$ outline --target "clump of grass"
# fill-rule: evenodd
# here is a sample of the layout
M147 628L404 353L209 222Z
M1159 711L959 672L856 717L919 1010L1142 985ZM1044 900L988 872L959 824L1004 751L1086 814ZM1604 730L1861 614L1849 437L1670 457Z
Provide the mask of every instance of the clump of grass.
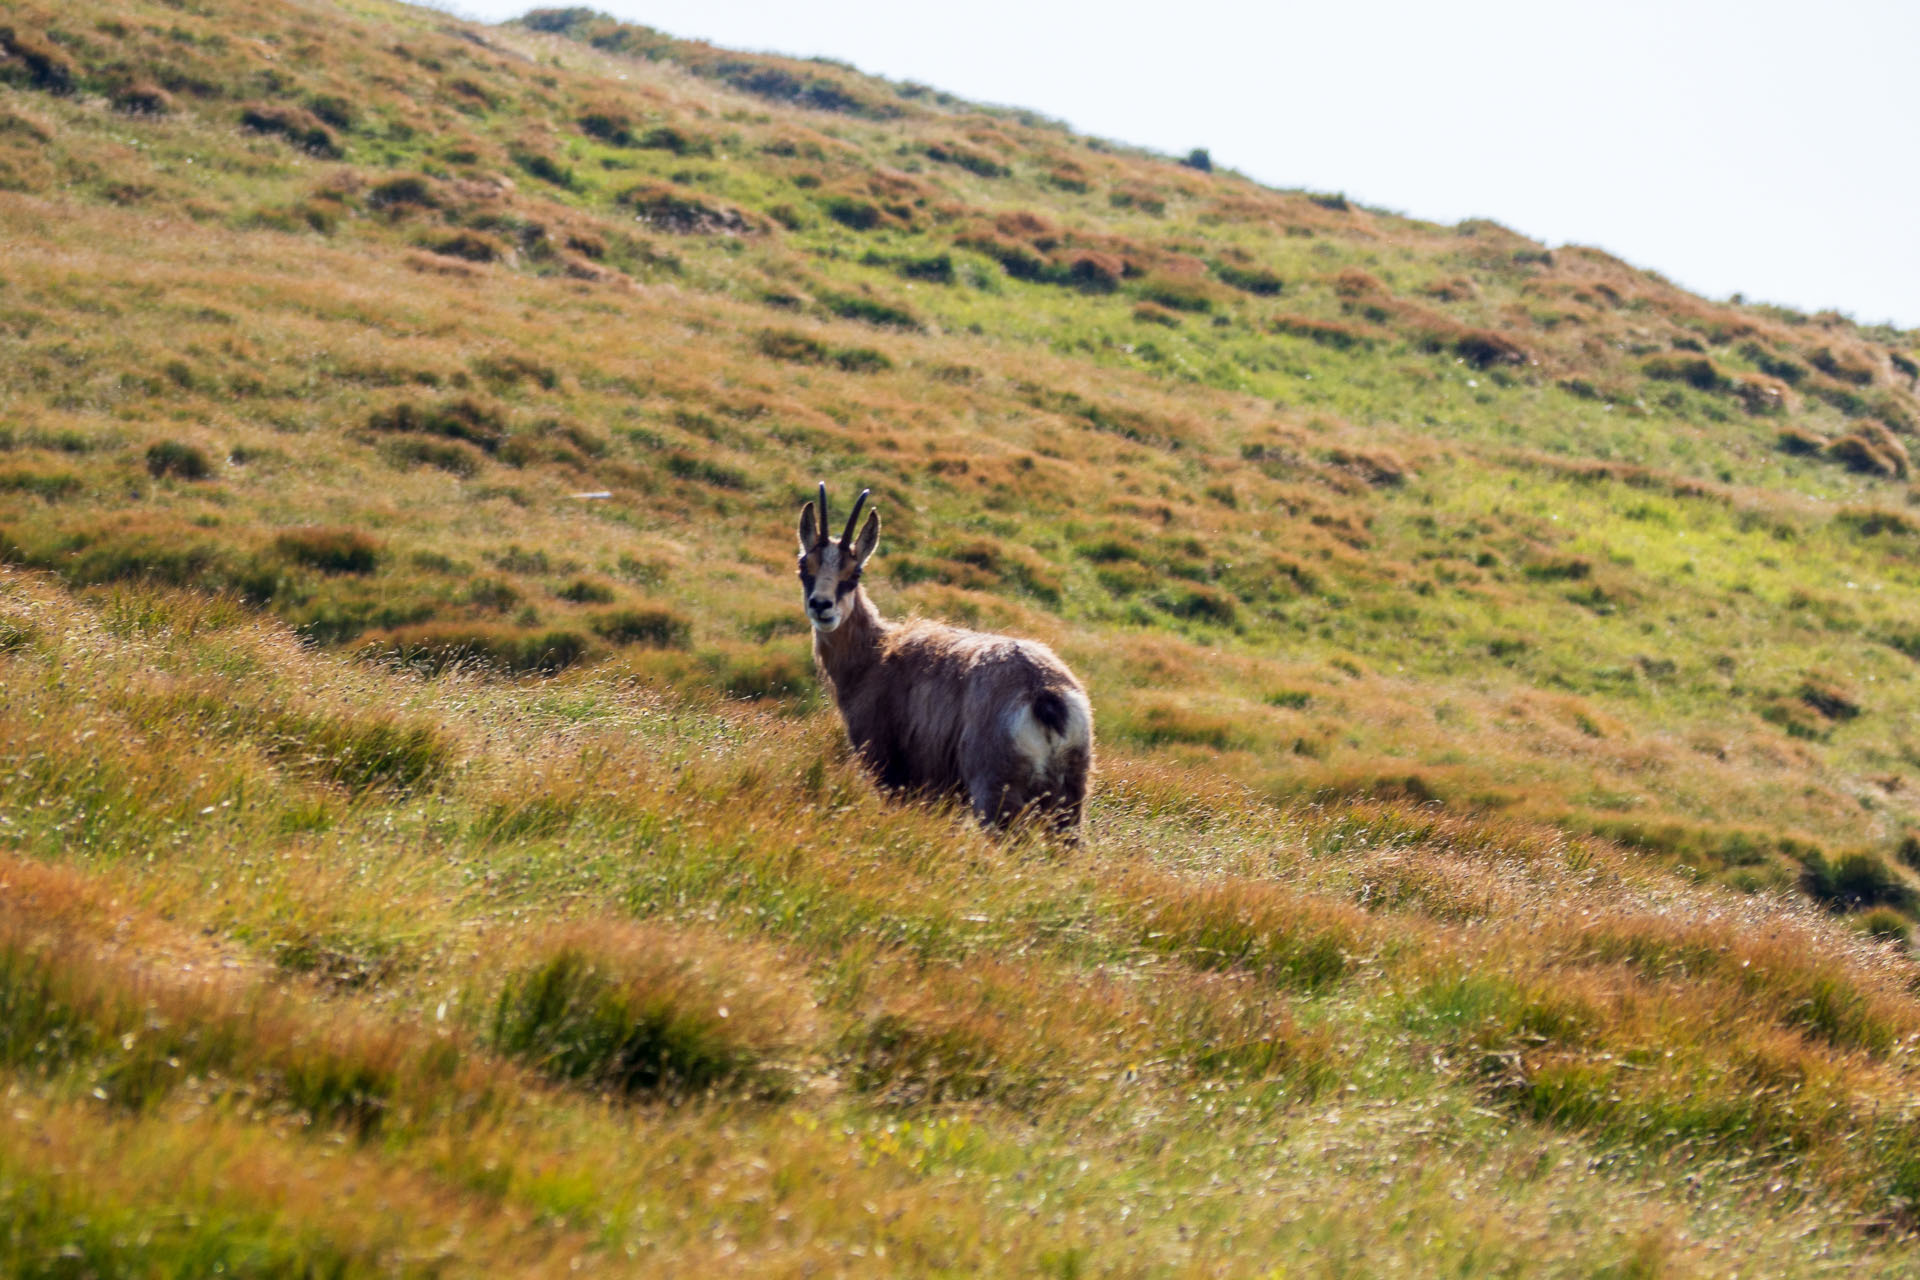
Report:
M57 919L69 930L86 919L84 895L31 864L15 862L4 873L15 895L0 906L0 1064L57 1081L70 1081L108 1104L134 1112L149 1109L191 1082L249 1081L245 1091L256 1101L285 1107L316 1123L364 1137L377 1133L397 1110L452 1112L490 1107L491 1091L484 1075L451 1041L429 1042L349 1016L332 1020L278 993L250 987L238 980L182 982L170 969L150 968L110 950L89 948L74 938L57 939L47 926Z
M112 95L112 103L117 110L130 115L159 117L173 114L177 108L174 98L167 90L149 80L139 80L123 86Z
M849 372L879 372L893 367L893 361L882 352L867 347L833 347L807 335L791 330L767 329L756 335L756 346L764 354L776 359L805 364L830 364Z
M272 103L256 103L243 108L239 120L243 127L254 132L282 137L304 150L322 158L339 159L344 153L337 135L313 113L301 107Z
M1906 879L1877 854L1861 851L1839 855L1831 860L1816 852L1805 856L1800 881L1801 888L1816 901L1837 909L1850 909L1881 906L1912 910L1920 899Z
M1912 922L1898 911L1889 907L1879 906L1867 910L1857 917L1855 924L1864 934L1879 941L1896 943L1903 947L1911 946L1913 931Z
M29 467L0 468L0 493L24 493L52 502L71 496L84 486L80 475L67 471L52 471Z
M359 651L366 657L395 661L431 675L461 665L479 665L510 673L554 674L585 660L591 647L585 637L568 629L526 630L510 626L449 622L434 622L393 629L368 641Z
M378 789L413 790L444 775L454 757L454 744L444 731L431 722L408 719L393 713L372 712L356 714L281 714L274 719L269 741L277 758L310 771L357 794Z
M404 401L372 414L367 421L368 428L374 432L430 435L469 443L489 453L496 452L508 437L504 413L496 406L467 397L462 397L434 404Z
M571 579L554 592L558 598L576 603L611 603L615 597L614 589L610 584L597 579L581 576Z
M395 467L403 469L417 465L425 465L461 478L471 478L479 473L484 463L484 455L470 446L458 442L415 438L404 438L386 442L380 451Z
M922 324L911 311L901 305L857 294L822 292L816 295L822 306L837 316L883 327L918 331Z
M610 643L623 646L636 645L657 648L687 648L691 641L691 623L673 611L662 608L627 608L596 615L590 624L595 633Z
M1010 1105L1028 1104L1043 1090L1045 1082L1011 1071L1000 1048L976 1029L959 1020L918 1017L896 1012L880 1012L846 1032L836 1048L845 1062L850 1087L894 1106L928 1106L993 1098Z
M155 443L145 451L145 467L154 478L171 477L188 480L206 479L213 471L212 462L205 451L197 446L177 441L168 440Z
M1853 720L1862 714L1863 708L1856 695L1838 681L1830 677L1810 675L1803 680L1797 694L1799 699L1828 720L1839 721Z
M1201 277L1155 272L1148 275L1136 286L1140 297L1145 301L1178 311L1194 313L1209 313L1219 299L1214 285Z
M1219 263L1214 266L1214 273L1223 282L1238 290L1262 297L1280 296L1284 289L1284 279L1268 268L1255 266L1249 267L1228 263Z
M1894 478L1906 476L1910 468L1910 460L1906 448L1890 432L1876 424L1868 424L1853 432L1831 441L1825 448L1826 455L1858 473Z
M20 64L20 75L5 62L0 62L0 79L17 83L23 79L29 87L57 95L69 94L78 86L80 75L78 66L71 57L56 45L42 36L12 25L0 26L0 51Z
M399 211L409 208L421 209L436 208L443 202L437 187L431 179L419 174L396 174L373 185L368 191L366 199L368 206L377 210Z
M379 544L369 535L353 529L320 527L286 531L275 538L274 549L285 558L329 574L370 574L376 569L379 559Z
M630 188L617 197L618 203L632 210L637 218L657 231L680 235L708 235L741 236L761 231L761 224L737 207L680 187L655 182Z
M477 263L489 263L501 260L506 256L506 248L500 241L483 233L464 230L430 240L426 247L437 254Z
M577 186L574 172L545 151L516 150L510 158L521 170L529 175L563 190L573 190Z
M1125 885L1120 902L1143 946L1178 957L1200 969L1241 969L1287 987L1311 991L1337 981L1348 973L1354 956L1364 948L1364 932L1368 925L1363 912L1337 904L1320 902L1247 881L1193 885L1167 877L1139 877Z
M683 1098L724 1089L768 1096L785 1093L811 1027L812 1005L797 983L775 980L761 955L708 936L695 938L632 926L575 926L544 943L538 956L508 975L495 1002L488 1035L491 1046L554 1079L631 1098Z

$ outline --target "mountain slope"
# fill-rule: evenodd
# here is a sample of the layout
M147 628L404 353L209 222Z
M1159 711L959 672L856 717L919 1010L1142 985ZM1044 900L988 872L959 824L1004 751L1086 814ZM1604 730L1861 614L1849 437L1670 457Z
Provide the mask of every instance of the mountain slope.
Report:
M725 52L567 9L488 29L400 5L226 3L14 6L0 31L0 655L7 896L0 985L15 1126L58 1151L0 1165L19 1265L74 1245L109 1269L217 1255L233 1264L417 1270L483 1268L504 1249L531 1271L641 1256L676 1267L1253 1271L1301 1251L1329 1268L1722 1270L1822 1255L1902 1270L1913 1189L1909 925L1920 622L1906 445L1920 418L1915 335L1693 297L1594 249L1547 249L1486 222L1445 228L1077 137L1049 122L816 63ZM871 586L882 609L1018 630L1052 642L1094 689L1104 764L1084 855L986 843L943 814L881 806L845 762L813 678L790 572L793 519L815 481L876 490L886 530ZM272 1195L325 1145L341 1189L381 1182L406 1209L346 1226ZM204 1224L140 1233L189 1204ZM105 1176L122 1148L146 1177Z

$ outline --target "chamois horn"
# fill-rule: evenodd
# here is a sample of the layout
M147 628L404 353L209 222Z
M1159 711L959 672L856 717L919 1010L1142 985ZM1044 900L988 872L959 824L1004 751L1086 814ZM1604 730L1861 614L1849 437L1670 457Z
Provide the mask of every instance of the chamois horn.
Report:
M852 546L858 520L864 505L870 494L870 489L863 489L856 500L840 541L843 547L848 548Z
M829 536L830 527L827 504L827 494L824 482L820 482L818 488L819 526L816 545L825 545Z

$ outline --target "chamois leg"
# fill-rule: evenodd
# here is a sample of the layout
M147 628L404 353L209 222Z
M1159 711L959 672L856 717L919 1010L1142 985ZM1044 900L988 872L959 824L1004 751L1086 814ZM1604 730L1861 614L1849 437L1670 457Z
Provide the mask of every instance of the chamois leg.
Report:
M1056 779L1054 787L1041 801L1050 830L1065 843L1075 845L1079 844L1086 787L1086 776L1083 770Z
M1027 783L1008 772L995 770L981 773L969 780L967 791L971 806L982 825L995 830L1006 828L1033 800Z

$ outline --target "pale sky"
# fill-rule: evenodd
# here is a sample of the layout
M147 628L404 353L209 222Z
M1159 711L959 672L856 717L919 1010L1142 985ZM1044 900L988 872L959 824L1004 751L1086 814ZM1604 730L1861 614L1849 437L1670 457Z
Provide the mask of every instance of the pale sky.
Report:
M832 58L896 80L913 80L978 101L1031 108L1086 133L1180 155L1204 145L1216 161L1272 186L1329 191L1436 223L1484 216L1550 244L1589 243L1714 299L1733 295L1920 329L1920 0L1615 0L1600 6L1509 0L1153 4L1124 0L1099 5L977 0L938 5L861 0L597 0L613 16L726 47ZM484 21L503 21L536 6L521 0L450 0L439 7Z

